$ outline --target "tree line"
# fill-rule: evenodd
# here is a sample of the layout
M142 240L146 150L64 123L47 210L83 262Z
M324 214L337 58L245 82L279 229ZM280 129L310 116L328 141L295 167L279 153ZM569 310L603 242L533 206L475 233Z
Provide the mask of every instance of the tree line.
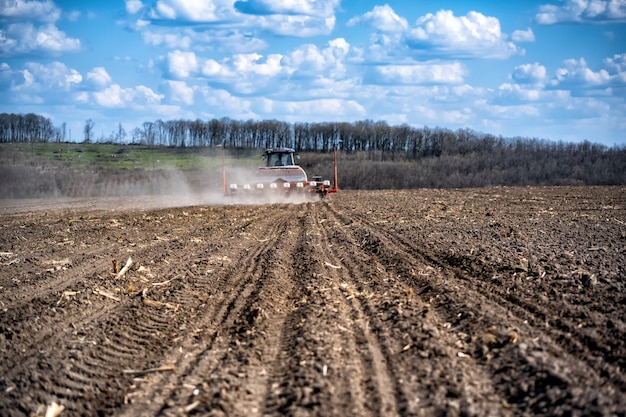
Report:
M207 120L181 120L145 122L141 128L135 128L131 135L131 142L149 145L183 147L206 147L223 146L233 149L262 149L276 147L290 147L302 152L330 152L335 145L341 150L349 152L367 152L370 156L384 159L415 159L428 156L439 156L443 150L443 141L449 132L443 129L415 128L408 125L391 126L383 121L362 120L351 123L345 122L297 122L292 124L278 120L244 121L227 118Z
M223 146L233 149L261 149L284 146L294 148L301 152L330 152L335 145L341 150L352 152L366 151L371 157L383 160L414 159L430 156L439 156L443 151L444 140L454 136L454 132L445 129L417 128L407 125L391 126L383 121L362 120L351 123L343 122L291 123L275 120L249 120L243 121L226 118L207 120L179 120L144 122L141 127L134 128L129 135L121 124L109 136L96 139L94 135L95 124L91 118L84 123L83 142L129 143L171 147L208 147ZM49 118L32 114L21 115L2 113L0 117L0 142L65 142L67 133L64 123L61 128L53 126Z
M50 119L43 116L30 113L25 115L1 113L0 116L0 143L46 142L53 140L60 140L61 129L54 127Z
M588 141L575 143L518 137L506 138L467 129L452 130L443 128L413 127L405 124L392 126L383 121L289 123L275 120L247 121L222 118L207 120L178 120L145 122L127 134L121 124L107 137L94 138L94 122L90 119L85 122L83 140L122 144L139 144L158 147L212 147L223 146L228 149L262 149L281 146L295 148L298 152L328 153L336 146L342 153L345 165L353 164L345 175L353 180L355 188L366 181L372 185L372 178L385 178L384 188L412 188L421 186L454 187L493 185L602 184L626 184L626 146L609 147ZM65 127L55 128L48 118L32 114L20 115L2 113L0 117L0 142L65 141Z

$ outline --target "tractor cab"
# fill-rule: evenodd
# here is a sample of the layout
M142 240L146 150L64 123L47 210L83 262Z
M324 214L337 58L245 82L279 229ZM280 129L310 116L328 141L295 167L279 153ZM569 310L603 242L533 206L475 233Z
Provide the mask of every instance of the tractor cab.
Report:
M266 149L264 157L266 161L266 167L272 167L295 166L294 157L295 150L290 148L275 148L273 149Z

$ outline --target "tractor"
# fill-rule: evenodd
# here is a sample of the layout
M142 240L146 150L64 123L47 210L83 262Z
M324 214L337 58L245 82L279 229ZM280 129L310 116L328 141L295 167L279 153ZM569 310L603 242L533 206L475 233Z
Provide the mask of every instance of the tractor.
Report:
M223 174L224 196L239 197L249 201L264 201L268 198L275 197L289 199L293 197L305 197L311 200L330 200L330 194L338 192L336 148L334 148L334 181L325 180L320 176L314 176L309 179L303 168L295 163L295 159L299 158L294 149L281 147L277 148L266 149L263 155L265 166L259 167L251 181L242 184L232 183L227 186L225 166L223 164Z

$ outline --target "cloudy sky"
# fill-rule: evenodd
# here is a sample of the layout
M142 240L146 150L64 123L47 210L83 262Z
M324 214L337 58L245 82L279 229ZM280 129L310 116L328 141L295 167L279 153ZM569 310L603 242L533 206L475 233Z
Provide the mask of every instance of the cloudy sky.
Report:
M410 0L139 0L0 0L0 113L36 113L50 118L57 127L65 123L72 140L82 140L85 121L92 119L96 138L109 137L121 122L126 132L154 120L231 118L241 120L273 119L290 122L383 120L394 126L404 123L417 127L467 128L496 135L626 145L626 0L526 0L522 1Z

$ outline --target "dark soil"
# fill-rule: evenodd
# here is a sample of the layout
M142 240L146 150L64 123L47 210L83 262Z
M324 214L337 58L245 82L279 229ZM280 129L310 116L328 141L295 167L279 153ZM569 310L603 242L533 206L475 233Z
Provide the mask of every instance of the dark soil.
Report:
M245 205L210 205L176 197L163 207L160 198L0 200L0 416L44 415L54 402L64 408L61 416L108 415L309 416L626 416L626 187L557 187L357 192L340 192L328 203Z

